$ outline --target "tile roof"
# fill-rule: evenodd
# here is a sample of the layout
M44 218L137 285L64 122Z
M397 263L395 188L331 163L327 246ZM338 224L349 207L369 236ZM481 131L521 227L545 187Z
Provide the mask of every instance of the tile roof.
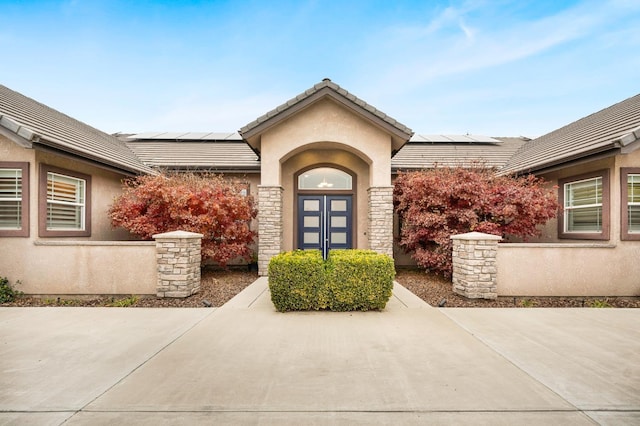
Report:
M444 167L465 166L479 164L489 167L501 168L505 165L511 156L530 139L519 137L497 137L493 138L476 135L414 135L410 142L405 145L392 159L391 163L393 171L422 169L440 166Z
M124 143L116 138L10 89L0 84L0 126L22 138L32 145L39 145L72 154L115 169L129 173L154 173L152 169L142 163Z
M509 161L504 167L503 172L535 172L561 165L565 163L606 152L614 152L640 138L640 94L639 94L592 114L538 138L532 140L523 146Z
M252 146L256 147L252 139L260 133L301 108L326 95L336 100L378 123L393 135L398 149L413 135L412 130L406 126L347 91L326 77L311 88L242 127L239 132Z
M244 140L236 133L197 133L179 134L176 138L174 133L157 133L150 132L136 135L123 135L119 137L126 141L127 146L148 166L176 170L200 170L238 172L260 172L260 161L258 156Z
M146 132L144 133L127 135L127 139L134 140L134 139L141 140L172 140L185 141L189 140L198 141L215 141L226 140L241 141L243 140L239 133L235 132Z

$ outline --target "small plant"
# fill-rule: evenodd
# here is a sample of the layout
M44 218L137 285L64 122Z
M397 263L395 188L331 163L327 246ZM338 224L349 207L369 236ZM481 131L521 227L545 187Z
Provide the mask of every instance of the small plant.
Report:
M520 301L520 305L523 307L532 307L536 305L536 302L532 300L528 299L523 299Z
M139 299L139 297L134 295L132 295L126 298L116 300L112 300L112 302L108 304L108 306L115 307L129 307L135 305Z
M611 308L612 306L605 300L598 299L591 301L589 304L590 307L595 308Z
M15 301L15 299L20 297L24 294L21 291L15 290L6 277L0 277L0 303L6 303ZM16 285L21 284L20 280L16 281Z

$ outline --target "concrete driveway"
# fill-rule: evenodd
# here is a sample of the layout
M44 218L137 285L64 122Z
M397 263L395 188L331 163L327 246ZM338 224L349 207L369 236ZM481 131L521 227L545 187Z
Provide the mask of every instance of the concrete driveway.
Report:
M220 309L54 308L0 308L0 424L150 424L425 424L640 424L640 309L474 309L432 308L399 285L384 312L333 313L329 312L276 313L270 301L265 277L260 279Z

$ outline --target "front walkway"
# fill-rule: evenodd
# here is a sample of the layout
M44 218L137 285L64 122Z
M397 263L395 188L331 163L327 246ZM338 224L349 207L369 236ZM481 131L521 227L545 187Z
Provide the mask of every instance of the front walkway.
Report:
M2 374L0 378L0 424L70 424L273 424L437 424L460 423L487 424L640 424L640 309L440 309L430 307L398 285L385 312L332 313L328 312L276 313L270 302L265 277L260 279L220 309L66 308L0 308Z

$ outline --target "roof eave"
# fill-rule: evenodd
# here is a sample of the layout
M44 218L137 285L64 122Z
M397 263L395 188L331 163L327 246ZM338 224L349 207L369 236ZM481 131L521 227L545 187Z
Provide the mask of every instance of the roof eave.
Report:
M217 173L224 174L222 173L245 174L256 174L261 172L260 167L245 167L241 168L229 167L196 166L182 166L162 165L154 166L154 168L160 171L187 172L202 172Z
M48 140L41 139L40 141L34 144L33 148L41 151L55 153L53 154L64 156L105 169L126 175L153 174L158 174L153 168L146 166L138 168L127 166L119 163L106 161L105 159L94 156L84 152L74 150L67 147L56 144Z
M554 162L550 162L532 166L527 168L513 169L503 169L497 173L501 175L512 174L518 175L535 174L544 174L552 172L571 166L575 166L589 162L611 157L622 153L621 147L615 147L612 145L608 145L599 149L593 150L587 152L564 158Z

